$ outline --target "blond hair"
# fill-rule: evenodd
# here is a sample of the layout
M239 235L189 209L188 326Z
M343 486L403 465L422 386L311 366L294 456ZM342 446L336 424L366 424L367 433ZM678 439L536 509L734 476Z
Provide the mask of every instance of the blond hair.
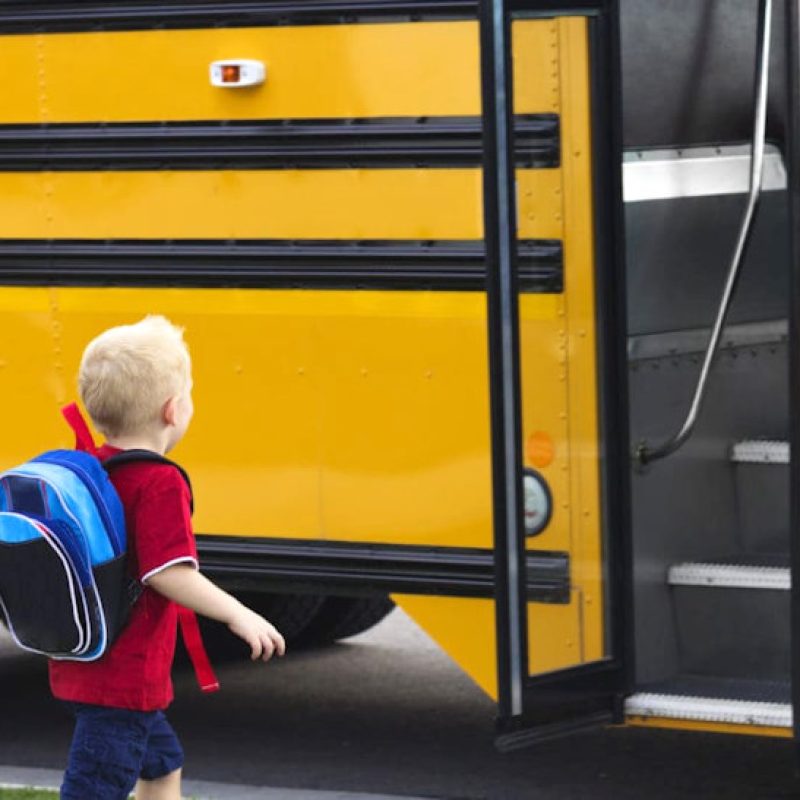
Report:
M149 429L160 421L161 408L168 399L181 394L191 382L191 362L188 349L183 339L183 329L176 326L162 316L150 315L137 323L110 328L91 341L84 351L79 370L78 380L80 396L96 428L107 437L136 434Z

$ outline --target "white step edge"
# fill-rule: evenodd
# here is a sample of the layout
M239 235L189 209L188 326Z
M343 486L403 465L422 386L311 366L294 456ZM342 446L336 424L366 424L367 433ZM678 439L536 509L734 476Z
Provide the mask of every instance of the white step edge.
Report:
M784 441L756 440L752 441L742 441L732 447L730 460L735 463L776 464L788 464L790 460L789 443Z
M791 576L789 567L775 567L694 562L672 565L668 571L668 584L674 586L694 586L714 588L734 588L788 591L791 587Z
M743 194L748 192L751 156L750 145L727 145L715 147L703 146L676 149L644 150L628 150L623 155L623 199L627 203L688 197L706 197L716 195ZM762 185L763 191L778 191L787 189L787 176L779 150L773 145L767 145L764 155Z
M792 710L790 704L758 702L689 696L646 693L638 693L628 698L625 705L627 716L653 717L704 722L791 728L792 724Z

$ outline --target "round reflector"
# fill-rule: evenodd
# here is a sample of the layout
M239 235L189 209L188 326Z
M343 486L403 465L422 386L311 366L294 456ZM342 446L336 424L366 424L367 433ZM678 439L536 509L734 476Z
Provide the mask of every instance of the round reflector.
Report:
M527 537L532 537L542 533L550 521L552 514L552 494L544 478L535 470L527 468L523 471L524 505L524 515L525 533Z

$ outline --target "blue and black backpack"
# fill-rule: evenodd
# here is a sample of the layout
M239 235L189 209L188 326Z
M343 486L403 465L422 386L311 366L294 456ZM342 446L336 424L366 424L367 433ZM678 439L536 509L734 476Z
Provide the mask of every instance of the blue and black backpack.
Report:
M0 605L9 631L20 647L55 658L91 661L101 657L125 623L139 588L127 575L124 512L106 469L93 454L68 450L52 450L0 475Z
M126 562L126 537L123 507L108 472L124 464L147 461L169 464L178 469L190 487L188 476L178 465L155 453L142 450L127 450L101 462L94 454L95 448L87 426L74 403L62 411L76 433L79 450L52 450L0 474L0 610L9 631L20 648L56 659L91 661L101 658L123 627L141 591L141 585L129 575ZM182 608L181 625L202 689L212 691L218 685L203 650L193 613Z

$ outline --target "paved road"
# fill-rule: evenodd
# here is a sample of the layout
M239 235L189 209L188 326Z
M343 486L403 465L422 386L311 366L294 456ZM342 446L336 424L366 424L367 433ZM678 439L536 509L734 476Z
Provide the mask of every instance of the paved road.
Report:
M793 773L791 745L780 741L631 729L591 733L504 756L492 748L493 704L399 611L372 632L327 650L297 653L276 664L229 663L219 668L223 692L204 698L193 686L191 674L179 674L171 717L187 748L187 778L262 786L319 789L466 800L604 800L702 798L770 800L800 796L800 782ZM69 720L46 694L44 666L36 659L0 648L0 690L3 694L0 722L0 764L59 768L64 760L69 734Z

